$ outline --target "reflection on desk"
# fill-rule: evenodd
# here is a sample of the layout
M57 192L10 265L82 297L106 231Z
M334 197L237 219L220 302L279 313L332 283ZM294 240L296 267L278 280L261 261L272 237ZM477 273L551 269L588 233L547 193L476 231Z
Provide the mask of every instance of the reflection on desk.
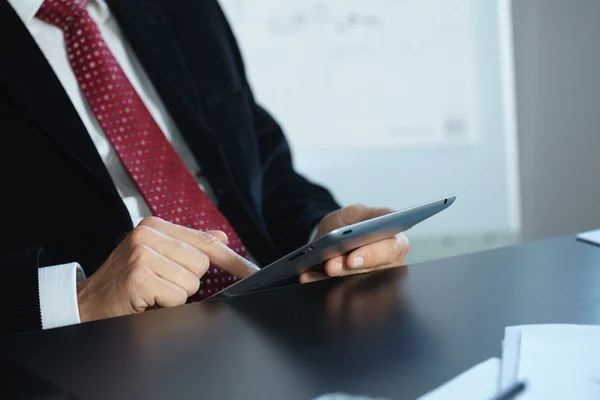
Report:
M55 385L66 389L81 399L115 399L266 398L308 400L327 393L346 393L393 399L419 397L483 360L500 355L503 327L522 324L555 323L600 324L600 248L577 241L574 235L524 245L473 254L360 276L335 279L255 293L221 301L212 301L53 330L0 339L0 358L9 357Z
M249 302L243 297L230 299L228 303L248 324L259 331L263 339L278 346L282 354L287 354L287 358L296 362L302 361L307 369L306 373L317 379L324 376L334 385L337 376L347 378L348 370L344 368L333 368L327 363L317 363L318 359L336 360L343 356L347 368L353 368L353 375L361 371L364 365L370 365L369 374L379 369L389 371L399 364L418 358L431 345L426 342L427 332L411 314L410 306L404 297L402 283L408 272L406 268L398 268L336 281L328 285L314 285L303 292L304 304L298 308L298 298L290 296L282 297L268 307L255 307L255 302ZM254 300L260 301L261 296L269 297L270 293L265 292L255 295ZM393 352L389 347L390 341L396 344Z

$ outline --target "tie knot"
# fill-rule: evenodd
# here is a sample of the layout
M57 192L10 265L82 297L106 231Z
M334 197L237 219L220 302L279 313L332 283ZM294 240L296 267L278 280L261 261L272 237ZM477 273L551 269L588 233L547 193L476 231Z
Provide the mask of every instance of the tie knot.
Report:
M45 0L36 15L37 18L43 21L63 29L67 27L76 17L80 16L86 12L87 0Z

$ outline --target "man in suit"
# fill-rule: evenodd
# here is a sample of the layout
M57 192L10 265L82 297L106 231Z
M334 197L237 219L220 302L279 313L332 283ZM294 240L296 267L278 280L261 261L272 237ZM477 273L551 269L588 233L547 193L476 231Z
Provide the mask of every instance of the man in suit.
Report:
M278 123L254 100L234 37L216 0L0 0L0 130L3 142L0 148L2 235L0 249L0 333L44 329L139 312L154 306L173 307L194 299L203 299L257 270L254 264L265 265L314 238L342 226L384 214L390 210L356 206L341 208L327 190L308 181L294 170L288 145ZM409 246L405 237L400 235L328 261L325 270L328 276L340 276L402 265ZM326 277L308 272L299 279L303 283Z

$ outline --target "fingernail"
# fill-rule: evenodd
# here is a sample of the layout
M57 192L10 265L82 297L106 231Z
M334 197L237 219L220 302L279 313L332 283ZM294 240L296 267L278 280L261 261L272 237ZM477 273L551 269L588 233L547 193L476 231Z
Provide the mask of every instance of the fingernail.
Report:
M359 256L355 258L352 264L352 268L360 268L364 263L364 258Z
M338 262L337 261L334 265L332 272L333 275L336 276L341 274L343 269L343 267L342 263Z
M315 281L314 277L312 275L308 274L304 275L305 284L306 283L310 283Z

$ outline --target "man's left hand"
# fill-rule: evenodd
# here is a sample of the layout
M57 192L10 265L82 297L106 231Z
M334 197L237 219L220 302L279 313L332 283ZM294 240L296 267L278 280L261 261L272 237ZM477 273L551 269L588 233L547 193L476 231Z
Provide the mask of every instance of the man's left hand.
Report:
M325 269L326 275L309 271L301 275L300 282L306 283L331 277L336 277L370 272L376 270L397 267L404 265L404 260L409 249L409 242L404 234L399 234L394 237L377 242L357 249L345 255L332 258L325 263ZM393 210L385 208L372 208L359 205L353 205L334 212L324 217L319 224L316 239L336 229L359 222L391 213Z

